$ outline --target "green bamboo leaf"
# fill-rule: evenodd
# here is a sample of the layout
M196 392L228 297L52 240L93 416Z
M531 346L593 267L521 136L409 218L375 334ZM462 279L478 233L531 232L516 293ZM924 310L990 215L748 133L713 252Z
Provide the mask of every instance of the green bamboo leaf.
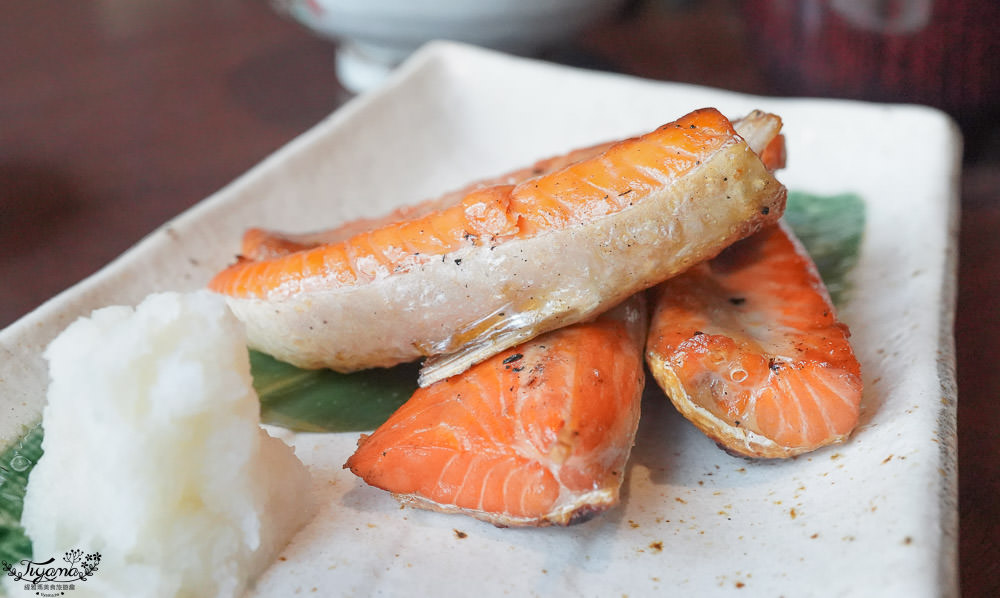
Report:
M349 374L342 374L328 370L303 370L256 351L250 351L250 359L255 388L260 398L262 422L288 428L296 431L325 432L367 431L376 428L410 397L417 387L418 363L406 364L392 368L366 370Z
M31 557L33 548L20 523L29 473L42 454L41 442L44 435L40 424L27 429L22 436L4 450L0 456L0 560L14 564Z
M853 192L827 196L816 195L802 192L790 192L784 217L815 262L834 303L839 306L848 298L850 287L848 275L857 262L865 226L866 215L864 201Z

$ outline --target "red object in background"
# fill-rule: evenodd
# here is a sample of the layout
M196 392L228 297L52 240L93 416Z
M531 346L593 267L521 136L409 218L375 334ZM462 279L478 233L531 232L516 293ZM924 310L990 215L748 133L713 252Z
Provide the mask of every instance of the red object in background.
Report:
M749 0L743 3L748 32L776 87L789 94L925 104L943 109L960 120L974 119L1000 106L1000 1L991 0Z

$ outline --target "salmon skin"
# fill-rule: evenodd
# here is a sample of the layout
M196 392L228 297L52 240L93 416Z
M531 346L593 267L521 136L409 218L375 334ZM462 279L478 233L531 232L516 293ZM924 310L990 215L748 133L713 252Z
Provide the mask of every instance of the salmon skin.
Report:
M646 353L651 373L680 412L723 448L740 456L772 458L789 457L845 440L858 422L862 389L860 366L850 345L848 327L837 320L834 307L814 265L789 228L782 222L730 247L714 259L654 288L653 313Z
M448 207L445 202L366 232L286 253L267 259L242 259L216 276L209 287L228 296L232 311L246 323L251 346L302 368L327 367L342 372L389 366L427 356L420 382L422 386L458 373L489 356L545 332L592 317L632 295L713 256L733 242L776 220L783 211L786 192L724 116L714 109L702 109L640 137L609 145L603 152L518 183L476 188Z
M564 525L581 522L617 504L627 461L637 429L644 376L642 355L647 321L644 297L640 294L595 320L559 329L502 352L474 366L461 375L421 388L371 436L362 436L357 450L344 465L369 484L392 492L402 503L443 512L463 513L502 527Z

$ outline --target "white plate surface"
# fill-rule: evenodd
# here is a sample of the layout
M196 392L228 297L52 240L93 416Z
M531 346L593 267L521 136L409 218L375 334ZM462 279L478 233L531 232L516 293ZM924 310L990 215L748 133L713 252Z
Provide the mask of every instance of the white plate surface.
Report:
M751 97L722 91L569 69L439 42L419 51L381 90L353 101L224 189L166 225L97 274L66 291L0 333L0 438L6 442L39 417L47 381L40 350L73 319L107 304L134 304L151 291L197 289L232 258L244 228L257 225L293 231L314 230L390 209L578 146L643 132L702 106L715 106L734 117L759 107L782 115L790 154L788 168L778 175L790 189L820 193L857 192L866 202L867 223L859 263L850 276L854 287L840 315L850 325L866 383L861 426L850 442L789 461L755 462L729 457L677 415L662 396L649 392L619 509L569 529L500 529L460 516L401 509L387 493L368 487L341 466L355 446L358 434L280 436L295 443L298 454L312 470L321 512L259 579L258 596L321 595L555 596L956 596L956 451L952 337L959 138L953 123L930 108L831 101Z

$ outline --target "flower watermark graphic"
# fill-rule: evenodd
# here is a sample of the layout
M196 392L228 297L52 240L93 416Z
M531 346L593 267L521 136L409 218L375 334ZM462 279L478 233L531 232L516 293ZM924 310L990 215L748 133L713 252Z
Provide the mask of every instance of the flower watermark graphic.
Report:
M0 561L4 573L16 582L25 581L24 589L32 591L39 596L51 597L65 595L66 591L76 589L76 583L86 581L97 571L101 556L99 552L87 554L78 549L68 550L61 559L65 564L56 561L55 557L36 562L25 558L17 564Z

